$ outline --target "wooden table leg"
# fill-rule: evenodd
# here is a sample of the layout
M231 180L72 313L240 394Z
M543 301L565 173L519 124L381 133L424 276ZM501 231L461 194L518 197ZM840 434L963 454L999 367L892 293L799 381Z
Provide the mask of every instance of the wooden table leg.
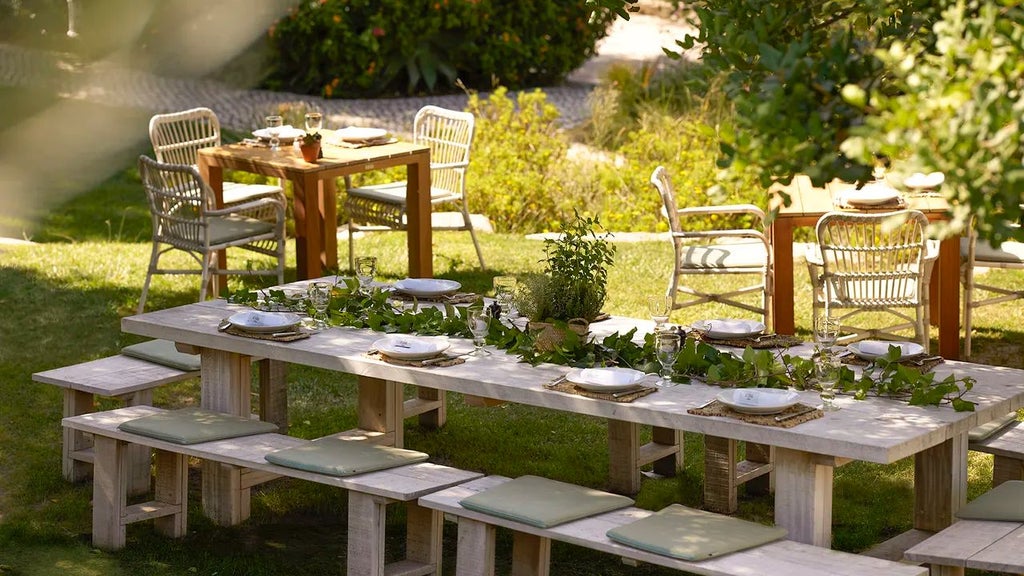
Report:
M251 412L250 381L251 375L251 357L205 348L201 350L201 407L235 415L249 416ZM202 498L204 513L217 524L226 526L239 524L249 517L249 504L250 490L242 487L241 470L237 467L204 461L202 468Z
M415 163L407 165L407 217L408 221L407 238L407 246L409 258L409 276L415 278L432 278L432 234L430 197L431 181L429 162L429 154L417 155Z
M915 489L914 528L934 532L944 529L952 523L954 513L966 503L968 442L966 432L917 454L914 459L915 471L914 483Z
M795 331L794 306L794 271L793 248L793 225L788 219L777 219L770 228L771 241L773 253L774 277L774 296L772 300L771 318L774 323L774 331L779 334L793 335Z
M947 359L958 359L960 352L959 318L960 310L960 240L958 236L952 236L940 242L940 253L933 272L930 294L933 318L937 321L939 354Z
M319 181L320 197L320 212L322 216L321 228L322 232L322 263L323 270L334 272L338 270L337 240L337 182L334 177Z
M385 444L401 448L404 444L404 403L403 384L364 376L360 376L358 382L358 397L357 420L359 429L371 432L379 432L384 434L385 438L381 442Z
M315 173L309 173L293 181L294 189L294 197L293 201L294 209L296 244L296 256L297 278L302 279L316 278L322 276L322 245L319 182Z
M776 494L775 501L775 524L788 530L787 538L798 542L831 548L831 531L834 465L829 458L801 451L777 447L775 453Z

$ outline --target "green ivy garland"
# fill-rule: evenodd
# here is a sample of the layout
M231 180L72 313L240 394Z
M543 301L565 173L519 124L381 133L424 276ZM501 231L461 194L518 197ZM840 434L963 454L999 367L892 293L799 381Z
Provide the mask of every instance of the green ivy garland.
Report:
M685 384L696 378L720 387L757 387L811 389L815 363L810 359L783 353L747 348L738 356L689 337L684 340L674 368L674 381ZM483 305L483 299L469 306L420 307L416 301L400 304L392 301L386 291L360 291L357 279L347 278L333 288L329 312L331 324L388 333L409 333L471 338L466 322L467 309ZM587 339L567 330L565 340L548 350L537 350L534 332L492 320L486 342L531 364L550 363L578 367L618 365L655 373L660 366L656 361L653 334L645 334L642 345L634 342L635 328L625 333L615 333L600 339ZM955 378L952 374L936 381L936 374L900 364L900 349L892 346L888 353L867 366L860 377L848 367L842 366L837 391L861 400L871 395L899 399L914 405L940 405L948 403L957 411L973 411L975 403L962 398L976 382L970 377ZM255 306L311 311L304 297L296 298L280 288L257 292L244 290L231 294L228 301Z

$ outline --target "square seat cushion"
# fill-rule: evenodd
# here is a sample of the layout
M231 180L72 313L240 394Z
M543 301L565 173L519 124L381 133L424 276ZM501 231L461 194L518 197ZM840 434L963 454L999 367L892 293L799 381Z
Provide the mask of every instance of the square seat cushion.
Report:
M986 440L994 434L1017 422L1017 416L1016 412L1012 412L1004 416L996 419L971 429L968 434L968 438L970 442L980 442Z
M1003 483L975 499L956 512L956 516L961 519L1024 522L1024 481L1012 480Z
M333 438L322 438L304 445L272 452L264 456L267 461L281 466L339 477L349 476L411 464L427 460L429 455L421 452L391 447L368 444L363 442Z
M200 367L200 356L178 352L173 341L157 339L124 347L120 352L124 355L148 361L187 372L198 371Z
M542 528L547 528L582 518L630 506L635 502L627 497L535 476L526 475L462 499L460 503L465 508Z
M196 408L172 410L124 422L117 426L120 430L177 444L187 445L278 431L278 426L272 423Z
M689 508L675 503L646 518L609 530L607 536L614 541L636 548L662 555L692 561L699 561L754 547L783 538L788 534L785 528L766 526L740 519Z

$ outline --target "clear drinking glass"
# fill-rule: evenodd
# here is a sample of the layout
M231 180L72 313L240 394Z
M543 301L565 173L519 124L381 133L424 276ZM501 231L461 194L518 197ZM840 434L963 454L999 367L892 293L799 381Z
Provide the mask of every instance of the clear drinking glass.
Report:
M839 410L839 407L834 404L834 400L836 396L836 388L838 383L841 367L841 363L829 353L822 353L815 361L815 373L817 382L820 389L820 397L822 401L822 410L827 412Z
M376 274L377 266L377 258L370 256L364 256L355 258L355 273L359 281L360 287L363 291L370 291Z
M514 311L513 304L513 299L517 284L516 278L511 276L496 276L493 280L493 286L495 298L501 308L502 312L510 319L515 318L518 314Z
M476 356L487 356L491 353L483 348L488 330L489 322L490 318L484 308L472 308L468 310L467 319L467 324L470 331L472 333L475 350L469 355Z
M265 123L269 137L270 151L278 151L280 142L279 137L281 128L283 125L283 118L279 115L270 115L265 117Z
M323 126L323 117L321 113L317 112L310 112L305 114L305 128L306 132L319 132Z
M669 320L672 304L671 296L663 295L652 295L648 297L648 307L652 320L655 324L654 328L655 332L661 331Z
M840 331L840 324L838 319L832 317L825 313L818 314L814 317L813 336L817 349L818 354L822 355L826 353L830 354L838 338Z
M316 329L323 329L328 327L327 321L327 311L329 307L332 288L332 284L328 282L319 281L308 284L308 296L310 303L314 310L313 321L313 327Z
M680 335L669 332L657 332L655 336L656 356L659 363L661 365L660 378L656 386L667 387L676 385L671 379L674 371L673 366L680 351L681 343Z

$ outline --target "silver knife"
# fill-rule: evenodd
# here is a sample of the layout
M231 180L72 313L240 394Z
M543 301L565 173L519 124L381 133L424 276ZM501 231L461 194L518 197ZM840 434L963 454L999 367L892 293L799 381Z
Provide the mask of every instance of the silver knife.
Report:
M819 407L807 407L806 409L790 414L782 416L777 416L773 419L777 422L781 422L803 415L813 412L819 409Z

